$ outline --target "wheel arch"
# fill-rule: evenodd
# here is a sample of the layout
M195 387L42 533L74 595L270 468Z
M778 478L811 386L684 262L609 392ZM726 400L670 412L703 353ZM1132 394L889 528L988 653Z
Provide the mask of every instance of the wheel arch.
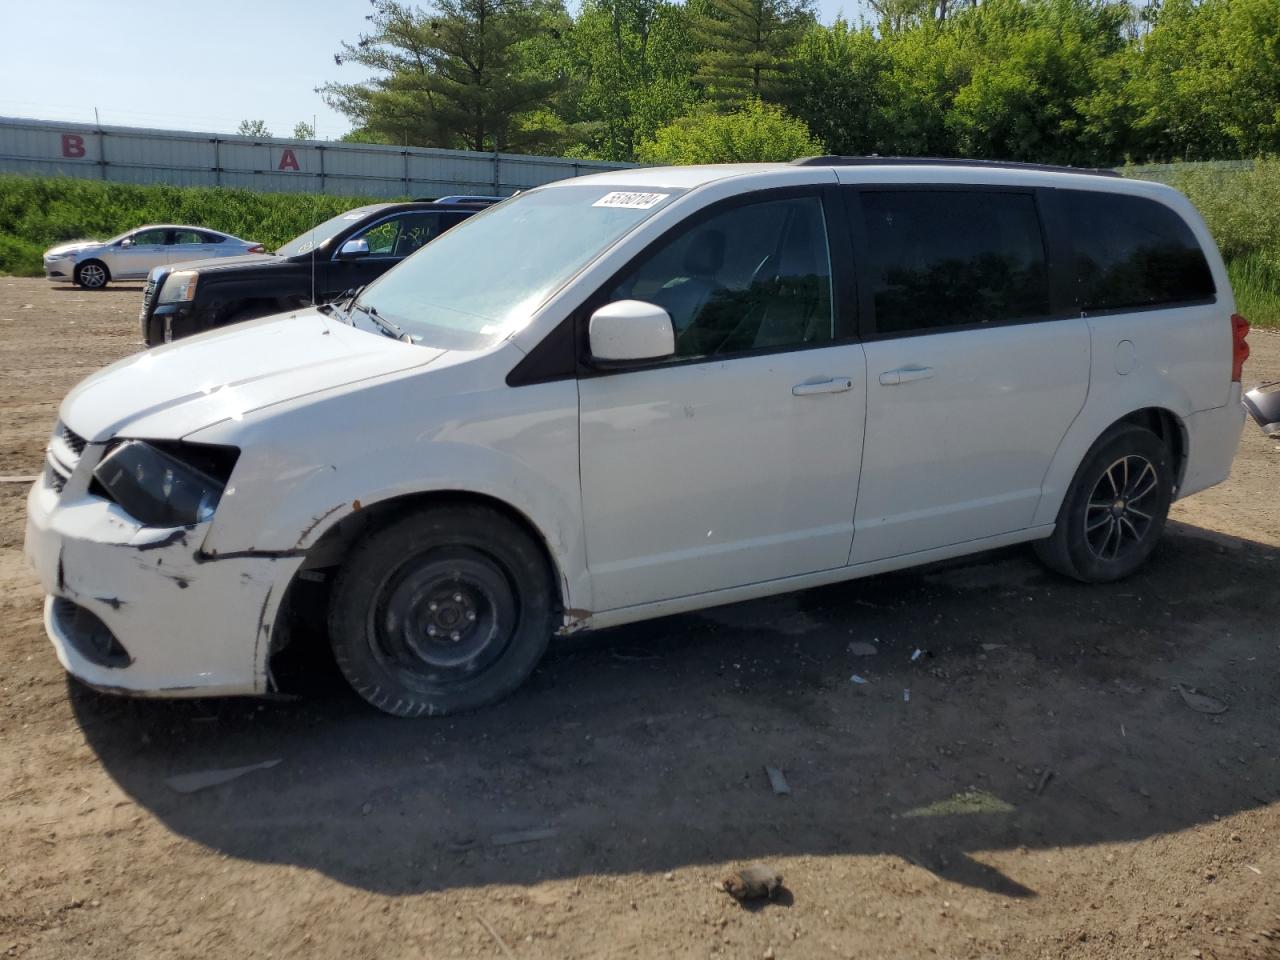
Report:
M270 648L266 653L268 663L300 634L323 635L333 573L360 539L410 513L424 509L457 506L484 506L502 515L525 531L537 546L555 587L555 606L563 615L567 627L584 612L571 610L568 581L545 534L526 513L510 503L494 495L459 489L441 489L396 495L356 508L328 525L305 551L302 562L289 581L277 613Z
M1041 498L1032 525L1054 524L1064 498L1077 471L1097 442L1118 426L1129 424L1145 427L1155 433L1168 447L1174 467L1175 497L1184 477L1189 456L1189 442L1187 426L1183 417L1168 406L1152 405L1134 409L1119 415L1113 415L1103 426L1084 429L1077 422L1063 439L1046 473L1042 486Z
M1165 407L1146 407L1127 414L1105 429L1099 436L1103 436L1115 427L1124 424L1133 424L1150 430L1159 437L1169 450L1174 469L1174 480L1175 496L1185 474L1188 449L1188 431L1185 423L1177 414Z

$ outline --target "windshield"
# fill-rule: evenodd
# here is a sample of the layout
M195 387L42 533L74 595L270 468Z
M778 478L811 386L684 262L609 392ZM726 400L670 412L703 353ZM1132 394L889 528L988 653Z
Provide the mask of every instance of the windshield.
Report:
M279 248L276 252L279 256L288 257L304 254L318 247L349 226L355 221L362 219L387 205L383 204L356 208L330 219L304 232L294 239Z
M464 342L473 346L505 336L522 326L548 297L611 244L674 199L681 192L669 188L620 191L615 188L583 184L537 189L492 207L443 234L369 286L358 302L403 330L411 339L444 346Z

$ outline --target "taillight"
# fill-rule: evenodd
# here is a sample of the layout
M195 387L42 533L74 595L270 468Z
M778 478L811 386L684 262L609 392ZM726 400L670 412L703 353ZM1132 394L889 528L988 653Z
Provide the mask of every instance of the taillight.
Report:
M1241 382L1243 365L1250 355L1250 350L1247 339L1250 328L1248 321L1242 316L1234 313L1231 318L1233 341L1233 355L1232 382Z
M261 244L256 244L248 248L248 253L253 253L258 254L265 253L265 247Z

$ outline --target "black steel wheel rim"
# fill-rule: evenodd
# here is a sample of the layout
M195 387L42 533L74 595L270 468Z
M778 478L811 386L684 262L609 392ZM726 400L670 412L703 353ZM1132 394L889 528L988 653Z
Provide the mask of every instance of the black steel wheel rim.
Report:
M517 600L508 577L491 557L467 547L434 550L407 559L385 579L370 610L369 637L372 654L383 664L398 669L410 684L446 685L470 680L495 662L508 647L517 625Z
M1100 476L1091 494L1085 511L1084 528L1085 541L1093 556L1100 560L1112 562L1126 558L1142 546L1153 524L1158 501L1159 475L1154 465L1142 455L1130 454L1113 461Z

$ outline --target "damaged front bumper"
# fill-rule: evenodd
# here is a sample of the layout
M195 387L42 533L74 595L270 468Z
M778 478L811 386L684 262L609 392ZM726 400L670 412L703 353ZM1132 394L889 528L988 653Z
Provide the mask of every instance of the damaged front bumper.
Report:
M301 558L245 555L208 559L200 551L209 523L170 531L141 526L112 502L88 493L86 475L92 464L83 463L61 491L45 476L35 482L28 496L25 550L46 592L44 622L58 658L67 671L89 685L102 690L148 696L202 696L263 693L267 688L267 659L272 629L284 589L301 562ZM91 445L83 459L94 459Z

